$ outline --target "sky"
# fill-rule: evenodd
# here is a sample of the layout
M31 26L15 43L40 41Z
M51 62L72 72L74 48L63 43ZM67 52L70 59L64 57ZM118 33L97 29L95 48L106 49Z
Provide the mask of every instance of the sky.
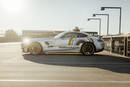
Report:
M122 33L130 33L130 26L129 22L130 18L130 0L0 0L0 33L1 33L9 29L13 29L14 30L18 33L21 34L22 30L47 30L51 31L58 30L64 30L66 31L71 30L75 27L78 27L82 29L80 30L87 31L97 31L98 33L99 26L99 22L97 21L87 21L88 18L92 18L92 14L97 13L111 14L110 15L110 27L109 34L118 34L119 30L119 11L117 8L116 10L112 9L106 9L105 11L101 11L100 8L103 6L108 7L106 6L113 7L122 7ZM97 16L97 17L102 19L102 35L105 35L107 32L107 17L103 16Z

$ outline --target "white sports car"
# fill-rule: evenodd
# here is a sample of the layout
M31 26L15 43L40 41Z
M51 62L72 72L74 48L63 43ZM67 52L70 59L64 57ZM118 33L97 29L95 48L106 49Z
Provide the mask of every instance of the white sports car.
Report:
M84 55L92 55L96 52L98 52L103 51L104 47L104 42L101 38L93 36L87 33L81 32L77 32L71 31L73 32L63 32L57 35L53 38L40 38L28 39L24 39L21 45L22 45L23 52L32 54L33 55L37 55L50 52L79 52L83 54Z

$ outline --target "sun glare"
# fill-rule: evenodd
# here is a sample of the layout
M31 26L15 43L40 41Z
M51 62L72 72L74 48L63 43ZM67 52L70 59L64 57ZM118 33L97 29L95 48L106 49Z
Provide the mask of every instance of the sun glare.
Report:
M0 0L3 8L8 11L13 12L18 12L22 10L23 8L23 1L25 0Z

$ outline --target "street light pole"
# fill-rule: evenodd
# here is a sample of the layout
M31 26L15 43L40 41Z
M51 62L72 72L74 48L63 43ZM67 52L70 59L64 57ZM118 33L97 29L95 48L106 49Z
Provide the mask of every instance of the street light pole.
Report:
M121 28L122 16L122 8L120 8L120 16L119 27L119 34L121 34Z
M88 18L88 21L93 20L99 20L99 35L101 35L101 18Z
M109 33L109 14L93 14L93 17L99 16L103 15L101 16L107 16L107 36Z
M119 9L120 11L119 24L119 34L121 34L121 28L122 16L122 8L120 7L101 7L101 10L110 9Z

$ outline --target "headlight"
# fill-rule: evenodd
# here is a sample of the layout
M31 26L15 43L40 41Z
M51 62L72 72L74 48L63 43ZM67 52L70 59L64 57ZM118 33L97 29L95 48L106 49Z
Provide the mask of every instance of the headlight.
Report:
M23 42L22 40L23 44L29 45L28 44L32 43L31 42L29 38L25 38L24 40L23 38Z

